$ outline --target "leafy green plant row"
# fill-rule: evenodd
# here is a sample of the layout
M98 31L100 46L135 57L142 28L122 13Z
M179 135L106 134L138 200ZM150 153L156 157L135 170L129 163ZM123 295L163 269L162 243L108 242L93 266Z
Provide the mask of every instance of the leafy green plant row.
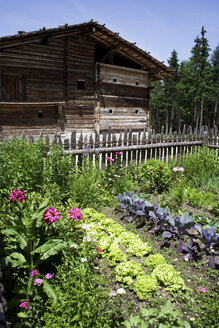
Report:
M87 228L90 234L95 236L96 241L101 250L102 256L107 259L110 266L115 266L116 279L120 282L127 284L130 289L135 291L140 300L144 300L149 298L155 294L158 286L164 286L162 287L171 293L175 293L179 290L185 290L185 285L183 280L172 266L167 264L162 256L158 254L150 254L142 264L147 267L146 274L140 263L130 259L125 253L126 253L130 256L134 256L141 258L151 253L152 249L148 243L142 241L140 237L131 232L127 232L125 228L113 220L108 218L104 215L92 209L84 209L83 214L84 220L88 224ZM117 262L121 263L116 266ZM124 251L120 249L124 247Z

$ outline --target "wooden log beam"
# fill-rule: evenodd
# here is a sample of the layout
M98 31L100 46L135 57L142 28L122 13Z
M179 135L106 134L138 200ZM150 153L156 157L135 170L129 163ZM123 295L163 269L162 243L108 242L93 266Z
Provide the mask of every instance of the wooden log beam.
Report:
M109 56L110 55L116 51L117 50L121 48L122 46L123 45L119 44L114 46L108 49L110 50L104 55L100 61L100 63L104 63L104 62Z

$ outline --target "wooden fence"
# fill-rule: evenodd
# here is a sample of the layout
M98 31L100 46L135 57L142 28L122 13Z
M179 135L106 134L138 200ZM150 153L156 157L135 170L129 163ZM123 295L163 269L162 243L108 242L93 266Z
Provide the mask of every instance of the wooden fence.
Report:
M80 163L82 156L88 156L93 159L93 165L97 164L102 169L107 163L106 157L110 157L114 158L119 157L126 166L130 161L134 161L138 165L147 160L152 158L167 162L171 159L172 160L179 159L186 156L190 153L199 151L201 145L205 145L218 151L219 145L219 140L217 127L210 129L203 127L199 130L193 130L191 126L188 127L184 126L182 132L179 128L177 132L170 129L167 133L163 126L159 134L152 130L135 133L130 130L123 131L119 134L113 134L110 127L108 131L98 134L96 131L89 135L78 134L74 130L69 136L69 138L62 139L60 134L56 134L53 136L44 135L42 131L40 135L37 139L44 138L45 142L50 145L61 145L64 149L64 154L73 154L76 158L76 163ZM29 143L35 140L33 136L28 136ZM26 138L24 131L21 137L22 139Z

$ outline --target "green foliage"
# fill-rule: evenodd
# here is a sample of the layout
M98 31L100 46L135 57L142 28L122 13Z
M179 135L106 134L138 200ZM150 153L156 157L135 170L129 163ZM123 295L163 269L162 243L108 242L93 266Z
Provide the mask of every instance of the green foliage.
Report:
M183 315L182 313L177 310L173 303L171 303L168 299L167 303L160 307L160 309L156 309L152 308L150 309L142 308L140 314L140 316L133 316L133 315L126 321L122 323L125 327L130 328L134 327L145 328L165 328L169 327L170 328L174 327L189 328L191 327L189 323L186 321L182 319Z
M0 189L9 189L19 188L26 191L37 191L41 190L44 178L43 176L44 168L44 161L48 148L44 141L40 139L40 140L30 144L27 140L18 140L10 139L6 142L2 142L0 145L0 160L1 164L0 171Z
M161 264L165 264L166 262L164 258L161 254L157 253L158 254L153 254L149 255L143 263L143 264L151 269L154 269L157 265Z
M199 152L190 154L189 156L184 158L181 164L183 166L184 170L184 174L187 179L193 183L195 187L201 187L205 188L205 186L209 179L213 178L218 180L219 178L219 158L215 150L211 150L206 147L203 147Z
M171 184L171 180L173 177L172 172L168 164L157 160L151 159L141 164L138 169L138 177L140 185L140 190L143 192L158 192L160 193L164 191L168 190Z
M216 328L218 327L219 317L219 310L218 312L219 304L219 285L217 285L214 289L212 293L201 294L197 295L196 302L197 302L197 306L193 309L195 312L197 317L195 321L194 322L196 328L200 328L204 327L209 328Z

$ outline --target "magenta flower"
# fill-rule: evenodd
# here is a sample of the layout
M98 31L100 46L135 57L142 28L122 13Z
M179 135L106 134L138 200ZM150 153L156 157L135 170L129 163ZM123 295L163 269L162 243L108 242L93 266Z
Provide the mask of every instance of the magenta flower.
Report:
M24 199L26 199L25 194L24 192L19 189L15 190L13 190L10 195L9 197L10 201L15 202L17 199L18 201L19 202L23 202Z
M35 279L34 281L34 285L41 286L41 285L43 281L43 279Z
M98 253L100 253L104 251L100 249L101 248L96 247Z
M152 169L151 171L149 171L150 174L154 174L153 173Z
M115 152L116 155L123 155L123 152L121 151L119 152Z
M38 275L38 271L36 270L34 270L30 272L30 277L34 277L34 275Z
M28 302L27 301L23 301L25 302L20 303L19 307L21 308L28 309L28 305L27 307Z
M158 168L162 170L164 168L161 166Z
M206 293L206 288L202 287L199 287L198 292Z
M73 219L74 220L79 221L83 219L82 216L81 209L76 207L69 210L69 218Z
M53 208L49 208L45 211L44 216L44 220L47 224L52 223L56 223L57 219L61 219L60 216L57 215L61 213L59 211L58 213L56 209L52 207Z
M48 279L52 279L52 274L48 273L45 275L46 280L47 279L48 281Z
M106 157L106 159L108 162L112 162L114 160L110 157Z

